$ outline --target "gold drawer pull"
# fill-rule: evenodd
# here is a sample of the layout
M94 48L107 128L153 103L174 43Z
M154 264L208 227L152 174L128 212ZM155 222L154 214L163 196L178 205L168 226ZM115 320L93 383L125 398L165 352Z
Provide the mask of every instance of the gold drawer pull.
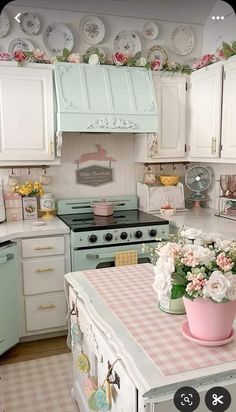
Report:
M38 308L38 310L51 309L56 308L56 305L52 304L49 304L45 305L40 305Z
M56 270L53 268L39 268L34 271L38 273L45 272L50 272Z
M46 246L44 247L35 247L34 250L43 250L54 249L54 247L52 246Z

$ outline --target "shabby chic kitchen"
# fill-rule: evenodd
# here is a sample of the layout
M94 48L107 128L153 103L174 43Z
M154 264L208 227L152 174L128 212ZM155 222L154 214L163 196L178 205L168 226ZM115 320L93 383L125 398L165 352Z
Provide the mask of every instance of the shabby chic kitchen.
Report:
M192 410L206 411L215 405L215 387L223 388L216 399L223 399L225 410L235 411L236 351L233 322L236 312L236 247L235 243L236 215L236 142L234 124L236 104L236 19L234 9L226 1L204 0L195 3L183 0L157 1L126 0L78 1L15 0L4 7L0 19L0 358L0 410L9 412L66 411L158 412L184 410L181 388L188 388L187 397L193 401ZM213 304L216 320L210 320L206 327L198 309L198 321L192 325L187 305L200 302ZM225 315L217 313L221 308L228 308Z

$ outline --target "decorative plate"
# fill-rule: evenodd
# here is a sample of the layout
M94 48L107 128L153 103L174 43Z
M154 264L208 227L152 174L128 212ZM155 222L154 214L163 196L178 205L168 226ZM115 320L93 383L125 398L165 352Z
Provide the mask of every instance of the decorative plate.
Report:
M161 63L162 66L167 63L168 58L167 51L162 47L157 45L152 47L148 50L147 59L150 63L151 62L156 59L158 59L162 62Z
M159 31L158 27L154 22L148 21L143 27L143 34L146 39L151 40L155 40L157 38Z
M127 54L130 56L135 56L136 53L141 52L141 43L139 38L137 34L136 33L124 30L117 34L115 38L113 48L115 53L117 52Z
M39 19L36 14L32 13L23 13L20 18L21 21L20 26L21 30L25 33L31 35L37 35L40 29L40 23Z
M43 36L43 40L46 47L51 53L56 55L60 55L63 53L63 49L66 48L70 51L72 50L74 44L74 40L73 35L71 31L65 24L61 23L53 23L48 26L44 32Z
M0 15L0 36L1 38L6 36L8 33L10 29L10 22L8 14L4 11L2 11L2 13Z
M183 26L179 25L173 32L171 36L171 40L172 46L176 54L181 55L185 55L189 54L192 50L194 46L194 36L192 30L187 26Z
M82 20L80 24L80 29L85 40L90 44L97 44L101 42L104 39L105 35L105 27L102 21L102 20L97 17L93 16L87 16L82 19Z
M27 39L23 38L15 38L9 45L8 50L10 53L14 53L16 51L20 50L27 51L31 51L38 47L37 46Z

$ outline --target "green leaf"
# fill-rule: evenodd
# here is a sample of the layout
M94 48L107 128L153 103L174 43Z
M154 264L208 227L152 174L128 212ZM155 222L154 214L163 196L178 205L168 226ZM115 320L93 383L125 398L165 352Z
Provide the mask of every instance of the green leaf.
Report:
M185 286L179 285L173 285L172 287L171 294L171 298L173 299L177 299L183 297L183 296L185 292Z
M186 279L187 278L177 273L174 276L173 274L174 285L183 285L185 286L190 282Z
M63 57L66 59L69 57L70 53L68 49L67 48L63 48Z
M141 52L137 52L134 57L136 58L134 59L137 59L141 58L141 54L142 56Z

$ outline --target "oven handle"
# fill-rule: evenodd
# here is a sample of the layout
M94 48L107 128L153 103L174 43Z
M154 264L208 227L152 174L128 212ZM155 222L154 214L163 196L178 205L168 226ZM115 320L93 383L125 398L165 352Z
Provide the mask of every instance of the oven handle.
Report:
M112 255L108 253L103 253L105 254L87 254L86 257L88 260L97 260L108 259L112 259L114 260L115 259L115 255L116 254ZM140 257L144 257L147 256L147 253L138 253L139 258Z

